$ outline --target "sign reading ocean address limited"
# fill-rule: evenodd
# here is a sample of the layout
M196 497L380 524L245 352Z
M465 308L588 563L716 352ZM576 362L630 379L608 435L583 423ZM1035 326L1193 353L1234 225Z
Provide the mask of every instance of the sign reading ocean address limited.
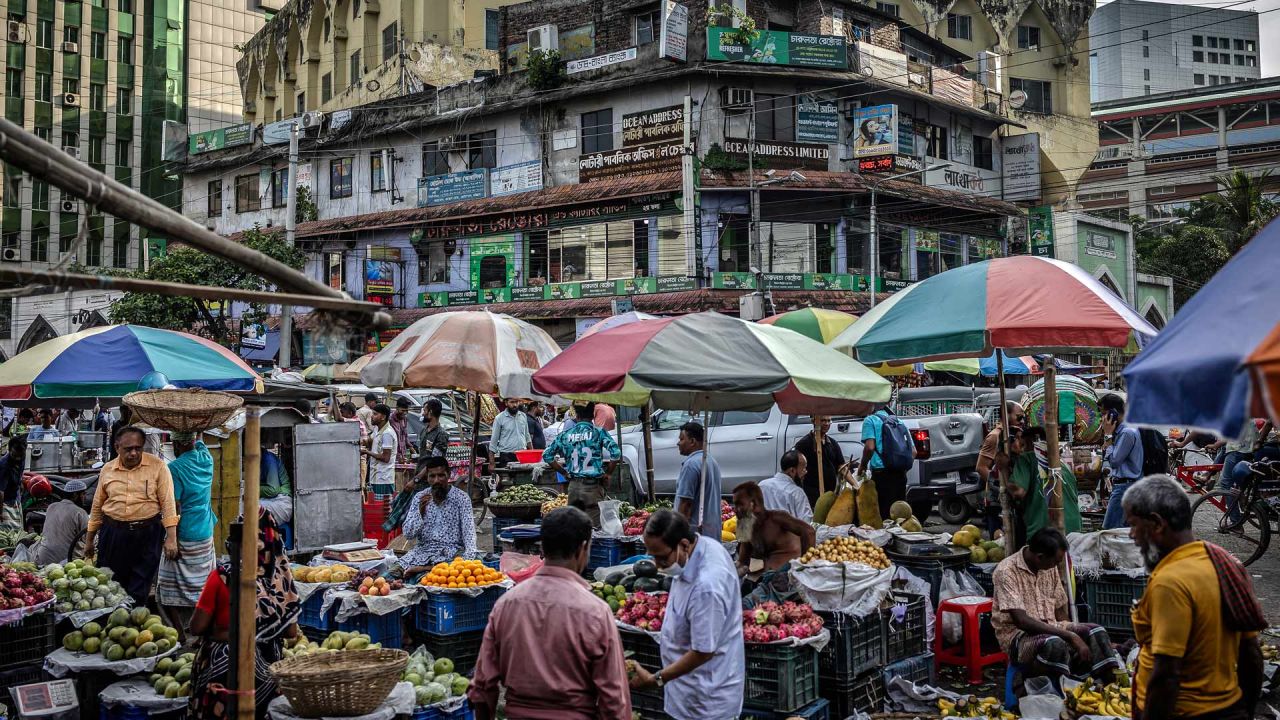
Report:
M776 141L759 141L755 143L754 154L756 158L765 167L781 169L800 169L825 170L829 168L830 148L828 144L799 143ZM749 156L749 141L744 139L726 138L722 149L731 156L744 159Z
M622 117L622 140L625 147L683 138L684 123L683 106L675 105L651 111L627 114Z

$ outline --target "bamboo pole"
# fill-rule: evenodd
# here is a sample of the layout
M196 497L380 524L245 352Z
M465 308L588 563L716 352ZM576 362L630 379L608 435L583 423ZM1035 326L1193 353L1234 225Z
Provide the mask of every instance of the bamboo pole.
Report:
M478 392L474 394L474 400L473 423L471 431L471 444L470 461L468 467L468 494L471 495L474 489L475 473L475 463L478 451L478 445L479 427L481 416L481 400ZM467 395L469 402L472 398L473 394L468 390ZM496 468L490 468L491 472Z
M233 669L237 676L236 713L239 720L254 720L255 710L256 624L258 553L257 549L261 451L260 420L258 407L250 406L246 408L244 456L242 541L240 546L238 594L240 599L233 640L238 650L238 666Z
M615 421L616 441L618 445L620 454L623 443L622 430L622 423L616 419L618 406L614 406L615 414ZM623 465L620 461L615 468L620 481L618 490L622 491L621 484ZM632 497L629 492L623 497Z
M824 435L821 429L821 416L814 415L812 418L815 441L815 457L816 457L819 497L825 492L825 486L823 452Z
M1057 477L1060 464L1060 454L1058 434L1058 396L1056 390L1056 364L1054 356L1049 355L1045 358L1043 370L1044 376L1045 407L1049 470L1051 477L1051 490L1048 506L1049 523L1065 533L1063 505L1062 483Z
M652 400L648 400L643 408L643 436L647 486L649 502L654 502L656 498L655 485L655 471L653 465L652 427Z
M1004 546L1006 556L1017 550L1016 526L1011 499L1007 489L1007 469L1011 469L1013 458L1009 458L1010 464L1009 468L999 466L995 468L999 485L999 497L1001 505L1002 525L1005 539ZM1010 421L1006 396L1006 383L1004 371L1004 355L1002 350L996 349L995 353L999 391L1001 427L997 456L1009 453Z

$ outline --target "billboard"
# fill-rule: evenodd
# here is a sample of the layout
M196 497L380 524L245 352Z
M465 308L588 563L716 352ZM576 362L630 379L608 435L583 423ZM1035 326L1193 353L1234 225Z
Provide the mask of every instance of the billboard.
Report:
M1025 134L1007 136L1003 138L1002 148L1003 188L1005 200L1032 200L1039 199L1041 195L1041 171L1039 133L1027 133Z
M854 154L856 158L885 155L895 155L898 151L898 114L897 106L893 104L887 104L858 108L854 114Z

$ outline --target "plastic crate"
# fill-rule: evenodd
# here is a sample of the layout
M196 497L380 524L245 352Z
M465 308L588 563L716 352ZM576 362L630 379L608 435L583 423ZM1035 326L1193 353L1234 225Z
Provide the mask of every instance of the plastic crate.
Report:
M880 671L873 671L844 683L825 683L822 689L822 697L830 702L830 714L832 718L847 718L858 713L874 713L883 712L886 694Z
M620 564L624 557L630 556L635 544L615 538L603 537L592 537L588 562L584 574L590 577L596 569L604 567L612 567Z
M830 720L830 701L820 698L800 709L790 712L779 712L767 709L758 709L745 706L739 720L789 720L793 719L808 720ZM842 717L837 720L844 720Z
M383 524L387 519L390 513L390 502L383 500L375 500L362 503L362 511L363 529L367 537L371 532L383 532Z
M630 652L629 658L651 672L655 671L663 667L659 645L657 641L645 633L621 630L620 631L624 653Z
M448 658L453 661L455 672L464 675L470 675L474 668L478 658L483 637L483 630L451 635L438 635L428 634L420 636L420 644L435 658Z
M48 654L58 647L55 631L55 621L54 614L50 609L35 614L26 616L16 623L0 626L0 669L6 669L41 661Z
M469 701L464 701L463 705L456 710L450 712L439 708L431 708L427 707L415 708L411 716L411 720L474 720L475 712Z
M883 664L884 641L882 624L878 614L874 613L860 618L837 612L817 612L824 619L824 627L831 633L831 641L819 654L819 677L839 680L850 680L866 671Z
M901 677L911 682L928 684L932 686L936 684L936 668L935 657L933 653L926 653L921 655L888 664L882 670L882 679L887 688L890 681L895 677Z
M492 517L492 551L499 554L503 551L499 536L502 531L509 527L522 524L540 524L540 519L532 521L509 518Z
M11 697L10 688L42 682L52 678L44 672L43 662L35 662L29 664L18 666L8 670L0 671L0 704L11 705Z
M319 590L301 604L301 611L297 621L298 625L304 629L309 628L326 633L331 632L335 628L334 609L332 605L327 613L320 612L324 602L325 591Z
M994 597L994 589L993 572L988 572L979 566L974 564L970 564L967 569L968 574L981 586L986 597Z
M369 635L371 643L380 643L383 648L393 648L398 649L402 647L401 613L393 612L385 615L377 615L369 613L362 613L338 624L336 629L345 632L357 632Z
M633 714L638 714L641 720L674 720L671 716L665 713L664 706L664 696L660 691L652 693L632 691L631 696Z
M913 557L898 553L891 553L890 558L896 566L904 568L913 575L929 583L931 607L937 607L942 583L946 570L965 572L969 564L967 559L951 560L944 561L925 557Z
M1102 626L1110 634L1130 637L1134 634L1131 613L1134 601L1143 597L1148 577L1133 578L1120 574L1105 574L1085 581L1085 600L1089 608L1090 622Z
M818 654L814 647L770 644L747 644L745 651L746 666L744 703L757 707L767 707L784 712L788 712L804 707L818 698Z
M492 587L474 597L456 593L428 593L426 598L418 603L414 612L414 627L421 632L442 635L448 635L484 629L491 613L498 599L505 591L500 587Z
M372 529L366 528L363 534L365 540L371 541L375 543L377 548L381 550L386 548L397 538L401 535L401 530L397 528L390 531L385 531L380 528Z
M884 663L892 663L928 652L928 643L926 619L926 605L924 596L894 590L889 596L895 606L881 610L881 620L884 639ZM895 619L895 607L905 603L905 613L900 621Z
M331 634L332 630L323 630L299 625L299 629L306 638L311 641L317 643L322 643Z

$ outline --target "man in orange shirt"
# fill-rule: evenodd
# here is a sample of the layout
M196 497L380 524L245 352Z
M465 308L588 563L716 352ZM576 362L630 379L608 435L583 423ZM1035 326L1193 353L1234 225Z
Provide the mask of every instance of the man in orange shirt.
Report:
M1191 504L1181 485L1164 475L1155 475L1132 484L1121 501L1131 537L1138 546L1151 573L1145 593L1133 613L1134 635L1141 646L1134 688L1134 720L1247 720L1253 717L1262 682L1262 659L1256 631L1266 627L1249 575L1234 557L1218 546L1195 540L1191 532Z
M113 569L114 577L139 606L145 605L158 571L161 552L172 561L178 558L177 528L179 521L172 480L167 464L157 456L143 452L146 439L145 433L137 427L126 427L116 433L114 445L116 457L101 468L88 523L85 541L85 555L88 560L99 555L99 565ZM94 542L100 532L101 537L96 550Z

